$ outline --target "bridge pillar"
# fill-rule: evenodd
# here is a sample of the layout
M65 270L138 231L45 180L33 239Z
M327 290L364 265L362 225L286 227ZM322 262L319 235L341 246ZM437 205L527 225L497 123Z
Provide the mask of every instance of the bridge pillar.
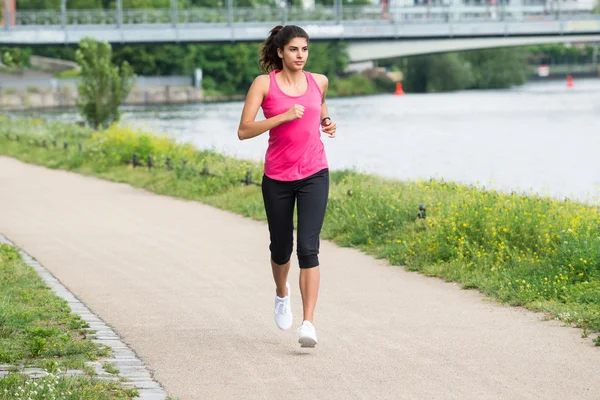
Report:
M343 19L343 11L342 6L343 8L342 0L334 0L334 10L336 18L336 21L339 25Z
M512 0L508 9L512 8L514 9L511 13L513 18L517 20L523 20L523 8L522 10L523 5L523 1L521 0Z
M66 10L66 0L61 0L61 25L64 30L67 24Z
M175 27L178 23L178 15L177 0L171 0L171 14L172 25Z
M227 13L229 25L232 26L233 22L233 0L227 0Z
M16 0L4 0L4 6L2 10L2 25L4 25L6 29L9 29L10 27L15 25L16 17L15 19L16 7Z
M117 25L120 29L122 27L123 19L123 13L122 0L116 0L117 18Z
M282 25L286 25L287 23L288 16L287 13L287 8L288 4L286 0L280 0L279 3L280 10L281 16L280 15Z
M463 3L462 0L450 0L450 9L448 13L449 15L448 21L459 21L460 19L460 12L456 10L459 9Z

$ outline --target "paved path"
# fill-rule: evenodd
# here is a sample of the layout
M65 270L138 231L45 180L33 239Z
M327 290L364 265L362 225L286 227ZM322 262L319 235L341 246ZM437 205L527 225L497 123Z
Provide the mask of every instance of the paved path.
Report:
M279 332L272 319L273 285L268 262L266 225L194 202L182 201L117 184L62 171L53 171L0 156L0 232L34 256L95 313L112 326L122 339L146 362L170 395L185 399L483 399L598 399L600 395L600 350L579 337L581 331L543 320L541 315L489 303L474 291L461 291L458 286L393 267L355 251L322 242L322 290L318 305L316 325L319 341L316 350L300 349L294 331ZM299 290L293 285L292 302L296 328L300 320ZM293 264L291 282L297 282L297 264Z

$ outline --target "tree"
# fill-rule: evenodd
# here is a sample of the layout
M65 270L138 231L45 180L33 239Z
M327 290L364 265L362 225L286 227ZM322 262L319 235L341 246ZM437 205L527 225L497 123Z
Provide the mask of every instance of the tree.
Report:
M469 65L462 60L457 53L428 55L408 57L404 62L402 70L404 74L404 86L406 91L419 93L428 92L439 92L461 90L467 88L471 81L472 77L471 71Z
M119 106L129 93L134 84L135 76L132 69L126 61L122 63L120 69L112 63L112 49L109 43L99 42L91 38L83 38L79 44L79 48L76 52L76 59L81 68L81 80L78 86L79 97L77 101L78 109L88 124L96 129L101 126L105 128L120 119Z
M465 52L462 56L471 66L473 73L473 80L471 88L478 89L495 89L508 88L515 85L521 85L526 82L527 72L527 65L525 61L525 51L520 48L501 48L499 49L489 49Z

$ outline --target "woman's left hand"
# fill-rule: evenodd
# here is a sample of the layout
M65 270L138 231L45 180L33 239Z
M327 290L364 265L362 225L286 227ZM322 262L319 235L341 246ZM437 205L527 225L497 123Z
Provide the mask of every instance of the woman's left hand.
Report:
M321 126L322 131L329 137L331 138L335 138L336 128L337 127L335 122L331 121L330 119L326 119Z

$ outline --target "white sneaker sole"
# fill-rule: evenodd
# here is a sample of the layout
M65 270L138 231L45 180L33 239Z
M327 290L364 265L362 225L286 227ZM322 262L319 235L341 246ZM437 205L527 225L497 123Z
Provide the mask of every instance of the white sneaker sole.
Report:
M317 342L314 338L308 337L300 337L298 341L301 345L302 348L313 348L316 346Z
M293 323L293 319L287 323L280 325L281 324L277 322L277 319L275 319L275 322L277 326L279 329L284 331L288 330L292 327Z

